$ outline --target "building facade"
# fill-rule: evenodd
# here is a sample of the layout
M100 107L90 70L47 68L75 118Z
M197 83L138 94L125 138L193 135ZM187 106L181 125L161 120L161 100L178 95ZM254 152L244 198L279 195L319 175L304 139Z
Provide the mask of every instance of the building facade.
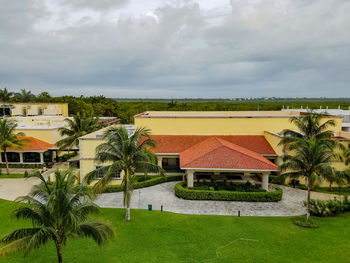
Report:
M158 158L158 164L169 174L183 174L188 186L193 186L194 181L240 181L261 184L264 189L268 189L268 176L279 171L275 161L278 156L282 154L282 149L278 144L280 140L280 132L284 129L296 129L289 119L294 116L299 116L300 112L292 111L282 111L212 112L158 112L141 113L135 116L135 128L145 127L151 130L151 138L157 142L157 147L153 149ZM95 157L95 149L102 141L103 129L80 139L80 155L81 179L90 171L103 165L96 162ZM333 119L337 125L332 128L336 139L340 140L348 147L350 139L342 130L342 116L329 116L324 119ZM345 165L341 162L333 164L340 169L345 169Z

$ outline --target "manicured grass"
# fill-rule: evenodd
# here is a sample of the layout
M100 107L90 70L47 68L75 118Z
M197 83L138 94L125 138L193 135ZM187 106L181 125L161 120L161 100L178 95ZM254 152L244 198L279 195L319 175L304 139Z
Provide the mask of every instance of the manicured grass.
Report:
M0 180L2 178L24 178L24 174L8 174L10 175L5 174L1 174L0 176Z
M104 247L99 248L91 240L85 239L70 240L63 251L64 262L95 263L118 262L163 262L248 262L260 263L273 262L299 262L336 263L349 262L350 254L349 246L350 242L350 214L329 218L313 218L319 227L315 229L302 228L293 224L291 218L285 217L245 217L215 216L199 216L175 214L157 211L135 210L131 211L132 220L129 224L124 221L124 209L104 209L98 217L111 221L116 229L117 237ZM56 262L55 248L51 243L44 247L31 253L26 259L21 252L0 259L2 263L34 262L39 263ZM28 222L18 221L10 217L9 214L17 204L11 202L0 200L0 234L2 235L16 228L27 226ZM215 257L218 249L218 258Z

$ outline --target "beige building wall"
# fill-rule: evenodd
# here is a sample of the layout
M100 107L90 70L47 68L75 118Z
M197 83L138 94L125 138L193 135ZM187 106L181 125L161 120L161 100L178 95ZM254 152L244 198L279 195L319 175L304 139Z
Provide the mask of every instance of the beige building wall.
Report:
M2 105L11 105L13 106L12 111L12 116L39 115L58 115L65 116L65 117L69 116L68 111L68 103L37 103L31 102L29 103L2 103Z
M170 112L166 116L167 112L150 112L148 116L135 116L135 128L141 127L145 127L151 130L152 134L159 135L263 135L266 130L273 133L278 133L285 129L297 129L290 121L290 117L297 116L295 112L266 112L190 112L186 114L183 112ZM332 130L335 132L340 132L342 127L342 117L331 117L335 120L336 124Z

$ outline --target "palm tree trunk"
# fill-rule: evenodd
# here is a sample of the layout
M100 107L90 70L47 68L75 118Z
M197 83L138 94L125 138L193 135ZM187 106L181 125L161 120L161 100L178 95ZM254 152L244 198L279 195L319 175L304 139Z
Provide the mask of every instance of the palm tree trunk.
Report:
M126 208L126 214L125 219L127 222L130 221L130 209L131 193L130 184L132 183L131 181L129 169L125 169L125 182L124 199L124 204Z
M61 243L60 245L57 241L56 243L56 247L58 259L58 263L62 263L62 248Z
M130 221L130 207L127 207L126 212L125 220L128 221Z
M7 175L9 175L9 171L8 160L6 151L6 147L4 150L3 148L4 156L5 156L6 168Z
M307 198L307 222L310 222L310 209L311 211L310 206L310 197L311 191L309 183L308 184L308 188L307 186L308 191Z

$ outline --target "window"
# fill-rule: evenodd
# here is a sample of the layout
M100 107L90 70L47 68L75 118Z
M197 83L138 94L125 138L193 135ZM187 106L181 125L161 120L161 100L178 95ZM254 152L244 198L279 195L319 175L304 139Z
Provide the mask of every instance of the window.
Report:
M20 162L20 157L19 153L13 152L7 152L8 163L9 162ZM1 156L2 158L2 162L5 162L5 155L2 151Z
M121 179L121 174L119 170L118 172L116 172L114 176L111 178L116 179ZM100 168L104 167L104 165L95 165L95 170ZM101 175L97 177L97 179L101 179L103 177L102 173Z
M23 154L23 162L28 163L40 163L40 153L34 152L26 152L24 153Z
M44 162L52 162L52 158L53 154L52 151L46 151L48 152L44 152Z

